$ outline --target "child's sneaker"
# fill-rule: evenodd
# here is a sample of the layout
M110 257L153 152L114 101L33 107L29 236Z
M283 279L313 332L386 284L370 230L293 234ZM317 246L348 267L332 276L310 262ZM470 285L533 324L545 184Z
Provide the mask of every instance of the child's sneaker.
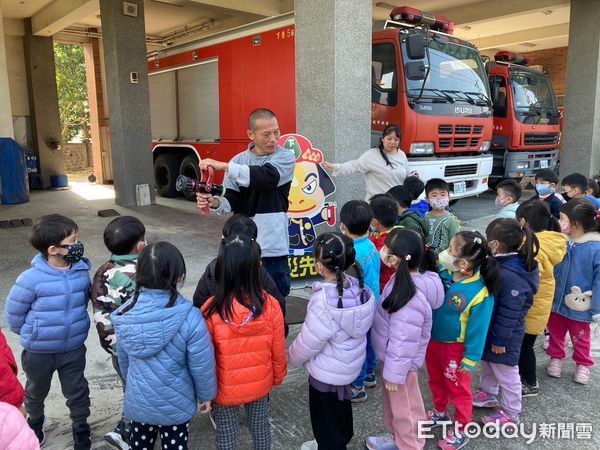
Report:
M558 359L552 358L549 365L548 366L546 371L548 376L556 378L560 378L561 377L562 369L562 360Z
M495 424L500 427L508 423L518 424L520 420L518 416L512 416L500 409L492 414L481 416L481 422L485 425L489 425L487 424L493 425Z
M522 398L529 397L537 396L539 391L539 382L534 385L530 385L526 382L522 382Z
M104 440L111 445L116 448L122 450L129 450L130 446L129 443L130 429L130 425L125 423L122 419L116 426L113 431L109 432L104 436Z
M399 450L395 443L393 435L389 433L381 436L369 436L366 440L366 445L367 449L372 450Z
M27 422L29 426L32 430L36 436L41 447L45 441L45 416L42 416L41 418L34 420L27 418Z
M494 408L498 406L498 401L496 397L482 389L478 388L473 395L473 406L483 408Z
M364 383L364 386L368 388L372 388L376 387L377 383L377 381L375 373L371 373L366 375Z
M590 373L589 368L586 366L577 365L576 371L574 376L574 380L575 382L583 385L587 385L589 383Z
M318 445L316 440L310 440L312 441L307 441L302 444L300 450L318 450Z
M445 437L438 441L438 447L443 450L457 450L462 448L466 446L470 439L466 436L459 433L449 430Z
M357 388L353 386L351 387L352 393L351 402L356 403L364 402L367 400L368 396L364 386L361 388Z
M451 420L446 411L441 413L434 409L427 412L427 422L424 427L424 429L432 429L437 427L442 426L441 422L450 422Z

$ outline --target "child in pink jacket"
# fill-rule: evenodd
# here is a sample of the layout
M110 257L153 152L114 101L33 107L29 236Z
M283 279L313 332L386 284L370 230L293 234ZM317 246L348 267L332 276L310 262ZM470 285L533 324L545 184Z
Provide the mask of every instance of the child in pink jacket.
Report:
M430 337L432 322L432 308L440 307L444 298L444 290L439 276L431 271L419 272L423 267L424 256L434 264L430 254L426 254L420 234L408 229L393 230L381 251L382 263L395 270L395 273L386 285L382 293L377 307L371 333L373 347L377 356L383 362L383 382L384 424L390 434L382 436L371 436L367 438L366 447L372 450L380 448L423 449L426 440L418 437L418 421L425 421L426 417L424 405L418 381L417 371L424 364L425 354Z
M366 354L367 334L372 325L375 308L374 294L363 284L360 266L355 263L355 251L352 239L339 233L325 233L316 239L314 254L317 272L324 278L324 282L314 282L312 296L308 305L306 319L299 334L289 348L288 361L292 364L304 366L309 373L309 404L312 429L316 440L305 443L301 448L320 448L329 449L346 448L353 435L353 425L351 399L351 384L362 369ZM353 265L358 279L345 275L344 271Z
M40 450L39 442L34 433L28 425L22 412L14 406L5 402L0 402L0 449L15 449Z

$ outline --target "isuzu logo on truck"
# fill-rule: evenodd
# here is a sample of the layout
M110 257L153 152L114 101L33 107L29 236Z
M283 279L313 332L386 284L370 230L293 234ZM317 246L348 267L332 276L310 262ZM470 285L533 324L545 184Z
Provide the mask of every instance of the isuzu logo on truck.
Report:
M462 114L471 114L473 113L473 109L468 107L462 107L458 106L454 108L455 113Z

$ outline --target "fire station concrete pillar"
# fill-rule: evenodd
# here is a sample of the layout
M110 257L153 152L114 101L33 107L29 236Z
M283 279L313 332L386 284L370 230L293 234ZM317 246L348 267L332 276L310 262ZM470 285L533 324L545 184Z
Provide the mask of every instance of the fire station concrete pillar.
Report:
M372 12L372 1L366 0L295 0L297 103L297 131L310 139L314 146L322 150L327 160L331 162L344 162L358 157L370 147L370 95ZM360 174L355 177L336 179L336 200L339 208L350 199L363 199L365 194L364 179Z
M109 111L110 138L112 155L112 168L116 203L125 206L136 205L136 186L149 185L151 203L155 203L153 165L151 149L150 114L145 35L144 0L128 0L128 3L137 5L137 10L132 9L127 12L136 16L124 15L123 2L111 0L100 0L105 68Z
M565 116L563 130L562 155L560 170L561 177L573 172L579 172L589 176L600 172L600 11L597 2L585 0L571 0L570 11L569 43L568 47Z
M56 81L53 37L37 36L32 34L32 28L31 19L26 19L25 24L25 36L24 41L26 70L33 138L33 144L38 157L43 186L47 188L51 186L51 176L64 174L64 164L63 153L60 148L61 134L60 116Z
M2 11L0 7L0 102L3 106L0 110L0 137L14 137L13 121L9 86L6 53L6 49L4 39L4 28Z

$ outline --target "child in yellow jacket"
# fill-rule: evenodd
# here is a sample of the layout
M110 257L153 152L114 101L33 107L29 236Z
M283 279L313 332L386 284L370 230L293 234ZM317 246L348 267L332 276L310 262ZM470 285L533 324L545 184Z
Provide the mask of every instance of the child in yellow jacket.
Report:
M539 389L536 374L536 357L533 347L538 335L543 334L551 311L555 289L554 266L561 262L565 256L567 239L565 235L560 232L560 226L557 220L550 212L548 205L540 200L530 200L520 205L516 211L516 218L522 226L526 225L534 231L539 241L539 251L537 258L540 275L540 282L538 291L534 298L533 304L525 318L525 334L522 345L519 363L519 370L522 382L522 397L537 396Z

